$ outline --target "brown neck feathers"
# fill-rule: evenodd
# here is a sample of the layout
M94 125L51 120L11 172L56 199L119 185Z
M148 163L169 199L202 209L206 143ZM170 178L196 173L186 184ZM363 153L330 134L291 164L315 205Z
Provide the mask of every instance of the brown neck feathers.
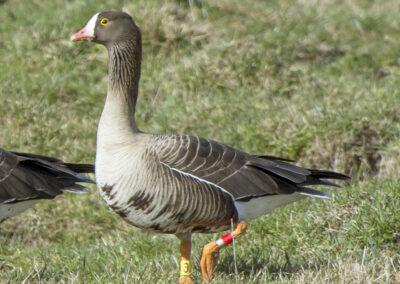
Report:
M136 40L126 40L122 42L114 44L108 47L109 55L109 89L113 95L122 96L128 105L130 111L133 117L134 116L139 86L141 63L141 44L140 33Z

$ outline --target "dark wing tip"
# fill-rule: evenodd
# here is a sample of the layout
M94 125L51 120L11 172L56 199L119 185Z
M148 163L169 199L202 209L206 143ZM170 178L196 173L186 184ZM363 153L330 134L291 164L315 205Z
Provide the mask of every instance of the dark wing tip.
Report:
M65 166L69 169L77 173L94 173L95 171L95 166L92 164L82 164L68 163L64 163Z
M290 162L296 162L296 161L291 159L279 157L271 155L255 155L257 158L273 160L279 161Z
M351 177L341 173L330 171L313 169L309 169L309 172L310 170L312 176L317 178L324 179L329 179L346 180L350 180L351 178Z

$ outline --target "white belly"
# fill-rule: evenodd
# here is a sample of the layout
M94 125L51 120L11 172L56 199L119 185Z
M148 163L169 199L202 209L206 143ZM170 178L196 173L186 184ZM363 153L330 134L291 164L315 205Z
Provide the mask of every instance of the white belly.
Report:
M281 207L301 199L306 197L296 193L291 194L283 195L278 195L266 196L252 199L247 202L236 201L235 204L238 211L240 221L248 221L270 213L273 210L279 207Z

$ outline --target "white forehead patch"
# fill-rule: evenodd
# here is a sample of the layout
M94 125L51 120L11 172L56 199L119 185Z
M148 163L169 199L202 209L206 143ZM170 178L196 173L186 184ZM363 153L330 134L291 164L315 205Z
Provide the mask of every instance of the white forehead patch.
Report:
M97 20L99 13L97 13L89 20L84 29L85 29L85 33L89 36L94 37L95 28Z

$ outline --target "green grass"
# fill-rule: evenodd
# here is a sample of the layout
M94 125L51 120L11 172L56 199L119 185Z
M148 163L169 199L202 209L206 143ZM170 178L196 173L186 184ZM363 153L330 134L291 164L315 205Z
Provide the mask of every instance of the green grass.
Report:
M192 133L215 139L250 152L277 155L299 160L302 165L343 171L353 176L353 183L335 194L332 201L306 200L289 206L251 223L248 234L236 243L238 274L235 274L232 247L223 251L215 282L283 283L294 282L386 283L400 281L400 148L400 49L400 7L396 0L380 1L252 1L248 0L196 1L98 1L2 0L0 6L0 144L3 148L58 156L69 161L94 162L96 127L106 92L106 51L102 47L86 43L72 44L68 38L96 12L106 9L127 9L143 31L144 57L137 120L144 131L162 133ZM108 210L94 190L87 196L64 195L52 202L44 200L34 209L2 223L0 229L0 282L75 282L79 283L174 282L177 277L178 242L174 237L146 234L129 226ZM200 279L198 259L202 246L219 235L199 235L194 238L194 279Z

